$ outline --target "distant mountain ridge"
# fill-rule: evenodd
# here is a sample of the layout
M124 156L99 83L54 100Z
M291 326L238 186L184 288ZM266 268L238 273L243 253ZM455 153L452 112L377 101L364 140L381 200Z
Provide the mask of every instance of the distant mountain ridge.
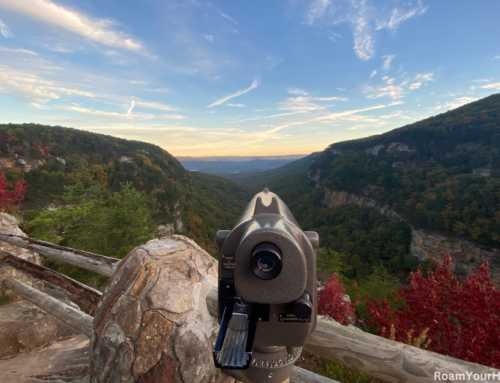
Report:
M294 160L302 158L308 155L306 154L298 154L296 155L291 155L269 156L210 156L200 157L180 156L176 156L178 161L193 161L202 162L200 161L211 162L224 161L237 162L257 160Z

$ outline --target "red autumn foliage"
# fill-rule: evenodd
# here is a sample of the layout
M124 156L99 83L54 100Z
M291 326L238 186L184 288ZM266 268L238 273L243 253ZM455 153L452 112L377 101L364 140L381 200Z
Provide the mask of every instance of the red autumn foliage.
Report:
M343 283L339 282L337 274L334 274L329 282L324 284L324 289L318 292L318 314L327 316L344 325L352 324L351 319L355 317L355 309L354 307L358 305L358 301L353 303L344 300L345 291L344 288Z
M19 180L15 186L5 181L5 174L4 172L0 174L0 212L6 212L10 210L14 210L19 208L21 203L24 198L24 194L27 189L24 179Z
M472 362L496 368L500 368L500 291L496 291L488 275L488 265L484 264L480 267L463 282L458 281L450 271L451 257L447 256L443 262L439 263L435 271L429 273L425 279L420 269L409 276L409 285L401 287L399 293L392 292L395 298L395 306L391 308L385 299L381 302L368 299L368 312L373 320L369 324L377 327L378 334L388 337L392 325L395 329L391 332L394 340L407 343L411 334L417 336L427 329L428 350Z

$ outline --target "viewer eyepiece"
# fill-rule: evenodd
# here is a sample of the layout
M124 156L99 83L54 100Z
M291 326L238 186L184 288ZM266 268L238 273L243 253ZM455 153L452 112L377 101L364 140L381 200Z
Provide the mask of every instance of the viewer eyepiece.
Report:
M268 242L258 244L253 250L251 258L251 263L254 274L259 278L265 280L270 280L276 278L280 274L282 267L282 255L280 249L272 243Z

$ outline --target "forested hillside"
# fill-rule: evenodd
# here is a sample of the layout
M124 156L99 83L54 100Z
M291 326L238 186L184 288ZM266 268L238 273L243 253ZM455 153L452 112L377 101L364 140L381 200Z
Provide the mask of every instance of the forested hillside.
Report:
M24 177L28 187L23 207L26 228L30 230L30 221L38 217L38 231L44 230L67 244L72 243L66 230L84 226L81 218L67 218L67 225L49 230L50 222L62 221L61 210L70 210L76 215L75 205L80 207L79 214L94 214L93 219L97 220L102 209L114 209L124 205L124 201L130 201L131 208L147 203L147 215L155 226L154 230L149 229L149 233L155 233L157 225L170 226L169 230L188 235L212 254L216 254L215 237L216 230L231 228L251 196L248 190L220 177L188 172L169 153L157 146L74 129L32 124L0 124L0 166L7 174L7 181L14 183ZM46 212L47 207L56 213ZM100 200L102 205L95 205ZM110 254L116 256L126 254Z
M452 236L459 236L485 245L500 246L500 95L494 95L449 112L380 135L352 141L333 144L319 156L309 169L310 178L316 180L318 185L329 190L339 190L367 196L388 205L408 219L417 228L439 231Z

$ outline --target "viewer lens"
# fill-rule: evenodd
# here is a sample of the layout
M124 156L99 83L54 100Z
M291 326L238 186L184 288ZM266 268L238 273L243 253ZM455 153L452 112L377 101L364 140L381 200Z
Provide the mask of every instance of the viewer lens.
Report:
M265 255L263 256L258 261L258 266L260 270L264 272L268 272L272 271L273 268L275 263L271 256L267 255Z
M268 280L276 278L280 274L282 267L282 259L281 252L277 246L271 243L261 243L254 248L251 259L252 267L254 274L261 279Z

